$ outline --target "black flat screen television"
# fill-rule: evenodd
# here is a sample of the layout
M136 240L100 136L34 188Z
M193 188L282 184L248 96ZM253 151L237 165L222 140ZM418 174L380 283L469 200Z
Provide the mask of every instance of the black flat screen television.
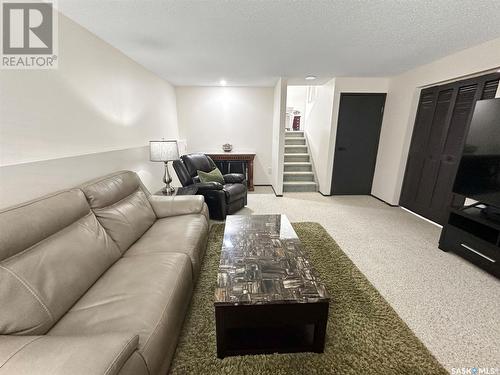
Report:
M477 102L475 107L454 185L453 191L457 193L489 205L500 207L500 98L495 99L485 100Z

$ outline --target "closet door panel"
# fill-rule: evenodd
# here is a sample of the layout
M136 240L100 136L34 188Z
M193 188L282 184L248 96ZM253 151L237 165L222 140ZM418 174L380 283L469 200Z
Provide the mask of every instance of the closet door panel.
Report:
M401 196L400 204L421 215L439 223L445 223L450 207L455 207L463 205L465 197L454 194L452 190L459 163L475 104L478 100L494 98L499 84L500 74L495 73L422 90L412 138Z
M425 156L427 144L436 106L438 91L434 88L422 90L419 102L410 149L408 156L407 164L400 202L402 206L410 205L415 201L423 171L425 160Z

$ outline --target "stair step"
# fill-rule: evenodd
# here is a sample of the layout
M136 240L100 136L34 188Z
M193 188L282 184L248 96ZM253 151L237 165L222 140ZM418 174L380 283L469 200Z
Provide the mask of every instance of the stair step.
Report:
M285 154L297 153L302 154L309 152L307 146L304 146L294 145L292 146L285 146Z
M306 145L306 139L302 137L292 137L290 138L285 138L285 146L292 145Z
M292 172L297 171L295 172L303 171L307 172L312 171L312 164L309 162L285 162L284 165L284 171L287 172Z
M309 154L305 153L306 154L298 153L292 153L290 154L285 154L284 157L284 162L308 162L310 161L309 156Z
M286 192L313 192L317 191L317 184L314 182L284 182L283 185L283 191Z
M304 138L304 132L302 131L285 131L285 138L300 137Z
M313 172L299 172L293 171L295 172L284 172L284 182L302 181L309 182L314 182L314 176Z

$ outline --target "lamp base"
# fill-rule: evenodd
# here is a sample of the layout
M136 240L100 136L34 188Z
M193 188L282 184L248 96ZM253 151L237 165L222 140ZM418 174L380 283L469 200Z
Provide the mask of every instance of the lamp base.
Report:
M166 195L173 195L176 189L169 184L172 182L172 179L169 172L168 165L168 161L166 161L164 162L165 170L163 181L165 183L165 187L162 190L163 194Z
M171 186L168 184L162 189L162 193L165 195L173 195L175 192L175 188Z

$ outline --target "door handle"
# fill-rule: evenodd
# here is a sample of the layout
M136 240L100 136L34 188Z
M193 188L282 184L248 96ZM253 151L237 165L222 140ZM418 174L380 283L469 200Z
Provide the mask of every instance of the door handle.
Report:
M346 151L346 147L339 147L338 146L337 151Z

